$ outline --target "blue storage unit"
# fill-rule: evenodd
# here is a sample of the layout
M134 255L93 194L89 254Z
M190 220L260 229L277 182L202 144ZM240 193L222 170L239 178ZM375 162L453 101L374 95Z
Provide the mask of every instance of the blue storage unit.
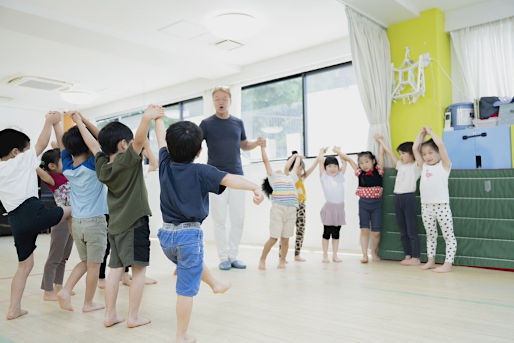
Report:
M478 168L487 169L508 169L512 168L510 126L497 126L488 128L476 128L454 131L449 131L443 132L443 140L451 160L453 169L474 169Z
M463 102L461 103L456 103L449 106L446 111L451 113L451 121L452 127L456 130L460 130L468 128L473 127L472 120L474 117L474 106L472 102Z

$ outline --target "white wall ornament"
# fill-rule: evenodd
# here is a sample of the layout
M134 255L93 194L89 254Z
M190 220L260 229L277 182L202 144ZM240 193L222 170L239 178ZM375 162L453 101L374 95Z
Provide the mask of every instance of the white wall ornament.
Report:
M421 54L417 62L410 59L410 48L406 46L406 50L404 60L401 66L397 68L392 63L393 75L393 89L392 98L393 102L401 98L404 104L407 100L409 104L415 103L420 97L425 95L425 82L424 69L430 65L430 58L429 53Z

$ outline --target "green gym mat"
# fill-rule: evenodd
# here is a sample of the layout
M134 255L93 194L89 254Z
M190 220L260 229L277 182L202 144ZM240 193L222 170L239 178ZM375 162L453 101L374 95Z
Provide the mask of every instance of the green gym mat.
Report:
M457 241L457 252L455 260L455 265L462 265L508 269L514 269L514 169L503 169L499 170L452 170L449 180L450 204L454 221L454 230ZM386 259L401 260L404 256L395 214L393 192L396 175L396 169L386 169L384 177L383 210L383 222L380 246L380 257ZM420 213L420 199L418 190L417 194L418 210L418 231L420 236L422 261L426 261L426 236ZM438 227L439 234L436 255L436 262L444 262L445 250L445 243L440 228Z

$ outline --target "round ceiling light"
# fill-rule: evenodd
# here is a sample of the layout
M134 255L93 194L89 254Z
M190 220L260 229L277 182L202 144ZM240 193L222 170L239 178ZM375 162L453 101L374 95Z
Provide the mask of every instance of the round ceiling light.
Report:
M96 99L96 94L90 92L77 90L64 90L66 91L61 91L60 94L61 98L65 101L72 104L88 104L92 102Z
M236 41L242 41L252 36L260 31L263 27L262 22L255 17L249 14L236 12L229 13L224 13L215 15L207 18L206 23L207 28L216 36L223 39L228 39Z

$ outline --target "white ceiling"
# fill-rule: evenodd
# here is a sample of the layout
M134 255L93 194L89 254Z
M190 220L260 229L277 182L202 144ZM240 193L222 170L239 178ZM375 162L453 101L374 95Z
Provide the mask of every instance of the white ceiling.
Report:
M61 100L58 92L34 90L6 85L6 80L16 75L34 75L73 83L75 88L97 92L99 96L89 107L191 80L200 78L215 79L239 72L243 66L335 40L348 35L344 6L335 0L216 0L146 0L86 0L0 0L0 44L2 48L0 68L0 95L15 98L7 106L44 110L51 108L67 108L71 106ZM206 18L221 11L250 13L265 23L263 30L256 35L242 42L245 46L231 51L225 51L212 45L221 38L212 36L205 27ZM178 37L163 33L159 29L183 20L199 35L192 39Z

